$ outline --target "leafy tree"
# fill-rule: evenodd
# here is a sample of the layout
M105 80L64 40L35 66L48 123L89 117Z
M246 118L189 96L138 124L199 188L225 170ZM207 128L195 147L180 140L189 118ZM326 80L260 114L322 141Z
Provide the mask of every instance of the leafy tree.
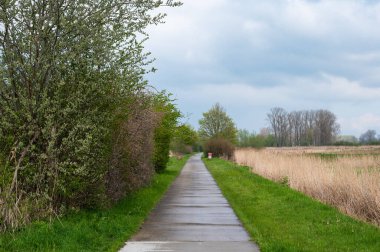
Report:
M254 133L250 133L248 130L244 129L239 129L237 134L238 140L237 142L237 146L242 147L249 147L251 146L251 142L252 136L253 138L255 134Z
M149 59L148 54L143 52L144 30L148 25L162 22L163 14L151 15L151 11L162 5L161 1L151 0L137 1L111 0L59 0L29 1L13 0L0 2L0 156L8 157L1 163L0 200L2 207L0 213L0 229L14 228L34 218L50 216L68 207L94 207L104 196L104 177L109 167L109 160L114 148L112 138L122 121L128 121L130 97L145 89L146 83L143 79ZM167 2L172 6L179 3Z
M237 130L233 121L227 114L222 106L218 102L207 112L203 113L203 118L199 120L200 129L199 130L199 135L204 141L209 139L216 138L222 138L227 140L234 144L237 140Z
M183 125L178 126L176 130L176 136L180 138L183 143L187 145L194 145L198 141L198 137L197 133L192 126L191 126L187 124L183 124Z
M171 148L174 152L186 154L184 153L190 153L194 150L192 149L197 145L198 139L198 135L196 131L189 125L187 124L182 124L184 125L179 125L175 130L174 136L171 144Z
M160 172L164 171L169 160L170 144L174 134L177 124L178 119L180 118L181 114L174 104L170 97L170 93L168 96L164 91L155 96L154 106L157 113L158 112L160 117L160 121L159 126L155 129L154 138L154 152L153 161L155 168L156 172Z
M257 148L270 147L275 146L275 140L273 135L263 132L259 134L255 134L254 132L250 133L250 132L244 129L238 131L238 139L237 146L242 147L252 147Z

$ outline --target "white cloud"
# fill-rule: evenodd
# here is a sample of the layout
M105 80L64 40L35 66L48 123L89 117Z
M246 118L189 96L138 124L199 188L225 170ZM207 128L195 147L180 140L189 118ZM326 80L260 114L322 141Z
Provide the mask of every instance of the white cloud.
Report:
M304 35L311 36L315 38L320 37L334 39L339 38L343 35L349 37L353 35L365 38L371 38L375 37L379 38L380 35L376 32L377 26L380 22L379 14L380 14L380 3L368 5L362 1L335 1L327 0L317 1L294 0L286 1L285 7L278 7L278 17L271 17L278 21L277 23L280 27L298 32Z
M348 53L343 57L347 59L347 60L351 60L359 63L363 63L375 61L380 61L380 51L370 51L370 52L352 53Z
M321 79L307 79L300 83L299 87L305 86L309 90L308 94L313 96L324 101L329 100L332 102L348 102L348 103L361 101L362 102L367 102L376 101L380 100L380 87L367 87L356 81L350 80L344 77L323 73L321 75Z
M351 117L343 118L339 120L342 125L344 125L344 126L347 131L354 132L358 136L363 133L369 129L373 129L380 133L379 128L380 130L380 114L369 113L365 113L360 115Z
M151 39L146 45L157 59L155 64L159 69L158 73L149 77L152 84L177 94L179 104L184 113L193 113L195 123L204 111L215 102L220 101L232 113L237 123L248 129L257 129L265 123L265 115L271 107L280 106L290 110L323 108L332 110L346 125L342 125L342 133L360 134L359 125L372 126L380 125L376 118L380 104L380 31L380 1L375 2L351 0L322 0L318 1L304 0L233 1L221 0L183 0L184 6L169 10L166 24L150 28ZM255 112L255 116L248 115Z
M310 104L322 101L329 103L340 102L352 103L363 102L373 102L380 101L380 87L366 87L355 81L349 80L345 78L324 73L318 76L306 78L289 78L283 80L284 85L268 86L262 86L251 83L220 83L196 85L188 88L181 88L177 90L182 96L181 98L191 101L195 99L200 100L212 100L215 102L222 102L225 104L240 104L264 106L277 106L276 103L285 107L287 103L291 103L298 99L308 100Z
M187 89L177 90L179 97L187 101L192 101L196 100L197 102L206 101L211 104L219 102L227 106L267 106L269 101L276 101L279 103L284 103L288 101L288 97L283 93L290 91L283 87L272 87L268 88L264 87L257 87L241 83L231 83L229 84L211 84L197 85Z
M316 36L324 34L328 31L324 18L322 20L320 8L316 8L315 4L304 1L288 1L285 7L281 10L277 20L279 21L278 25L282 27L286 27L289 29L308 35Z
M366 87L355 81L349 80L343 77L335 76L324 73L317 76L300 78L283 78L284 85L268 86L262 86L251 83L226 83L202 84L176 88L173 92L176 94L180 104L191 104L193 105L188 112L194 113L195 118L193 121L195 125L201 114L215 103L218 102L231 111L231 115L237 122L240 127L257 130L261 127L266 126L266 113L273 107L279 106L288 110L321 109L328 109L337 115L342 127L342 133L359 135L365 130L369 128L380 129L380 117L373 113L368 113L367 109L376 112L374 109L380 107L380 87Z
M260 32L267 28L267 25L266 27L265 23L257 21L252 19L248 19L248 20L243 21L242 27L244 28L242 29L248 32Z

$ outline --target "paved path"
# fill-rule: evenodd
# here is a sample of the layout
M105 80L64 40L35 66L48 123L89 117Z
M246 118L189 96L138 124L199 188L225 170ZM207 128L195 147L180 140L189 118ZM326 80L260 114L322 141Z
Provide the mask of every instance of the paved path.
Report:
M146 251L215 251L219 252L226 251L237 251L241 252L250 251L259 251L257 246L253 242L249 241L249 237L226 200L212 177L201 160L199 154L190 158L181 173L172 185L164 197L154 210L139 232L131 239L121 251L123 252Z

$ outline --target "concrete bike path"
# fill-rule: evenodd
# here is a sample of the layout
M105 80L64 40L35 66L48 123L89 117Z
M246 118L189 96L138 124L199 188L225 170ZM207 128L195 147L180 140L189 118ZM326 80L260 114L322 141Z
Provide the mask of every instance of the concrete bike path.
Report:
M147 251L215 251L219 252L226 251L237 251L241 252L250 251L260 251L254 243L250 241L250 237L244 229L214 180L201 159L201 155L199 154L190 158L180 174L176 179L164 197L153 211L138 233L130 240L126 244L120 251L124 252Z

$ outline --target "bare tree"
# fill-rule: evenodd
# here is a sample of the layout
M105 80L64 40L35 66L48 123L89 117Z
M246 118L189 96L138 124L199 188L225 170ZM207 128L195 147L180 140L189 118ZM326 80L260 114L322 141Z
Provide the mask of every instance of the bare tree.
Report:
M274 134L277 146L289 146L312 145L329 145L335 140L336 136L339 132L340 127L336 120L336 116L331 112L327 110L309 111L293 111L289 113L284 110L284 109L276 107L278 108L272 108L270 113L267 116L269 123Z
M302 120L302 116L303 112L301 111L294 111L288 114L288 118L290 126L289 130L290 142L292 146L294 145L298 146L301 145L301 141L302 129L304 124Z
M340 130L340 128L339 124L337 124L336 120L336 116L331 112L327 110L318 110L316 113L315 121L315 125L314 136L315 145L327 145L332 144Z
M267 118L270 123L275 136L276 144L278 147L286 145L286 141L288 133L289 124L288 123L288 114L284 109L279 107L271 108L271 112L267 114Z
M301 137L301 145L312 145L314 144L313 139L313 135L315 120L315 111L309 110L311 111L302 111L302 119L303 125Z

